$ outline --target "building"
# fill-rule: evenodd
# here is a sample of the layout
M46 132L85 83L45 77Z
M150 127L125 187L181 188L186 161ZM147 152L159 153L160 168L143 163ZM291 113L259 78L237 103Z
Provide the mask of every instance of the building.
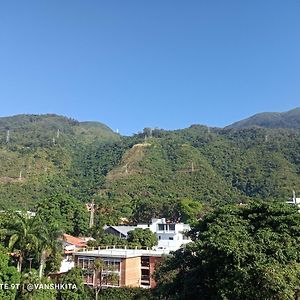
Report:
M293 191L293 197L289 200L287 202L288 204L297 205L299 208L300 206L300 198L297 198L296 195L295 191Z
M136 226L106 226L104 229L106 233L113 234L123 239L127 239L128 232L137 228L149 229L156 234L158 240L158 244L154 249L163 249L175 251L185 244L190 242L191 240L187 237L186 233L190 230L190 226L188 224L171 222L167 222L165 218L159 219L152 219L151 224L139 224Z
M181 246L192 241L187 237L187 233L192 228L187 224L181 223L167 222L165 218L159 219L152 219L152 223L148 225L144 225L140 224L136 226L139 228L144 228L144 229L148 228L155 233L158 239L158 245L155 247L158 249L165 249L170 251L174 251L178 250Z
M87 247L87 243L86 240L66 234L64 234L62 240L63 247L64 251L63 258L60 268L59 273L64 273L68 271L74 267L74 262L73 253Z
M164 255L168 255L170 251L160 250L154 251L154 250L120 249L112 248L110 249L101 249L88 251L84 250L80 251L74 253L75 266L76 266L84 270L84 280L85 284L95 287L97 286L106 287L134 287L153 288L156 284L152 277L156 264L161 260ZM96 259L100 259L104 264L101 272L97 272L95 265Z
M104 230L106 233L115 235L122 239L127 239L128 235L128 232L133 230L137 228L137 226L128 226L123 225L119 226L106 226L105 225Z

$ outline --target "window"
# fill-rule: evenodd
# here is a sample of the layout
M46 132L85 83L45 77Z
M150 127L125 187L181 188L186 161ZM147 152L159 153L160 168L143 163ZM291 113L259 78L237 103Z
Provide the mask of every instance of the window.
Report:
M83 259L82 258L78 258L77 265L79 268L83 268Z
M146 281L147 282L151 281L150 280L150 270L144 269L142 269L141 272L141 281L144 282Z
M89 267L89 261L87 259L83 259L83 267L81 268L86 269L90 268Z
M142 256L141 259L141 266L143 267L147 267L147 269L150 265L150 258L148 257Z
M103 271L107 271L120 272L120 261L112 259L113 260L107 260L105 261L105 265L103 269Z
M163 231L165 226L163 225L165 224L158 224L158 227L159 231Z
M169 224L169 230L171 231L175 231L175 224Z
M174 238L173 237L169 237L169 240L173 240Z

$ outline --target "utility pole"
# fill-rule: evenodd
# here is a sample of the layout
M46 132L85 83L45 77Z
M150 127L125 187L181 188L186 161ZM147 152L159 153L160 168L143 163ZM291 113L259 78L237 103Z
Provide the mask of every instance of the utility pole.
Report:
M192 161L191 172L194 172L194 163Z
M128 163L126 163L125 168L125 173L128 174Z
M10 130L7 130L6 139L6 143L9 143L10 139Z
M59 139L60 133L60 129L57 130L57 136L56 134L57 139Z
M91 205L90 203L90 217L89 228L92 228L94 225L94 211L95 207L94 200L93 198Z
M293 191L293 200L295 204L296 202L296 194L294 189Z
M22 178L22 169L19 174L19 179L21 182Z

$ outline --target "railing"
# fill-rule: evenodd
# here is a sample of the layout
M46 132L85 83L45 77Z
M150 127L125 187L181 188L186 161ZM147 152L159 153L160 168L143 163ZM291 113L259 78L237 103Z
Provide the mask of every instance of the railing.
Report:
M150 247L135 246L133 247L125 245L100 245L97 247L89 247L81 248L75 251L78 252L85 252L92 251L107 250L116 249L133 250L152 250L148 248Z
M144 267L150 268L148 267L150 267L150 263L146 261L141 260L143 261L141 261L141 266Z
M150 281L150 275L141 275L141 280L144 281Z

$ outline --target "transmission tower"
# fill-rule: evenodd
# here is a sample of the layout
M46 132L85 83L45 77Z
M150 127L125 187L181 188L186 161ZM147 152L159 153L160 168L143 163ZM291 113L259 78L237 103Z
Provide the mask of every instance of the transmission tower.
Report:
M9 143L10 139L10 130L7 130L6 139L6 143Z
M90 217L89 228L92 228L94 225L94 214L95 208L94 199L93 199L91 204L90 205Z

